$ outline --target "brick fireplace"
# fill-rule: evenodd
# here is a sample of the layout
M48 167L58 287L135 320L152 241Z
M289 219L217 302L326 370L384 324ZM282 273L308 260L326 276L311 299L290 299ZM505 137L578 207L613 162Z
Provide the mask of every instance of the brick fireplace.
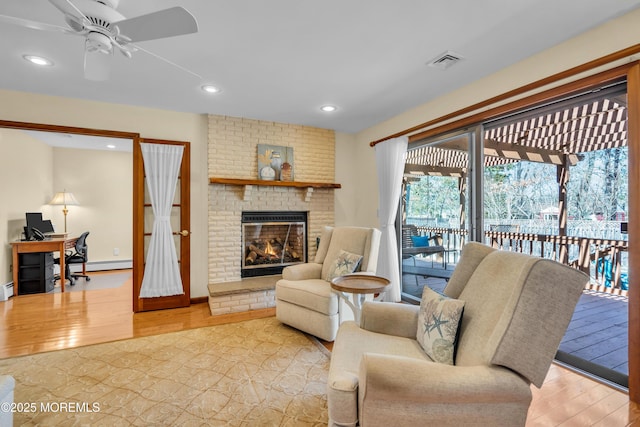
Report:
M245 250L242 238L242 213L249 211L286 211L305 212L307 216L307 256L309 260L315 258L316 246L315 242L323 227L334 225L334 190L330 188L305 188L224 184L210 184L209 189L209 205L208 220L209 246L208 267L210 288L219 283L242 281L242 258ZM209 125L208 168L210 177L245 179L257 179L257 144L267 144L293 147L295 181L335 183L335 131L325 129L232 117L209 115Z

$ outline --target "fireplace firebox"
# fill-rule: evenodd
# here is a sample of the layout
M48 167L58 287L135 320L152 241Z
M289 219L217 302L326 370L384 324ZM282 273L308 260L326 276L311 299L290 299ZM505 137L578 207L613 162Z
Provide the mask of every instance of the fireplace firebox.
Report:
M275 211L266 211L255 212L242 212L242 262L241 277L251 277L267 275L280 274L285 266L307 262L307 212Z

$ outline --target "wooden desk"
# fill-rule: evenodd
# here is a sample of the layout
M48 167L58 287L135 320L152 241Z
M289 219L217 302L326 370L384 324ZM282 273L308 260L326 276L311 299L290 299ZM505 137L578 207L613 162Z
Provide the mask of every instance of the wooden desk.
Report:
M17 241L11 242L13 255L13 271L14 295L18 295L19 289L18 283L19 267L19 254L23 253L60 252L60 270L61 292L65 292L65 250L70 249L74 247L78 237L67 237L65 238L53 238L40 241Z

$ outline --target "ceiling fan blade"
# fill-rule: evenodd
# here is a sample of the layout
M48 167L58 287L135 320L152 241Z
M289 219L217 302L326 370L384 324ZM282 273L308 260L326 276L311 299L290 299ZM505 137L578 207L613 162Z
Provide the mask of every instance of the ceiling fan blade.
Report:
M111 66L112 54L108 54L98 50L89 50L85 50L84 65L84 75L87 80L98 81L103 81L108 80L110 72Z
M83 21L81 20L89 21L82 11L74 4L69 0L49 0L51 4L52 4L64 14L64 15L74 17L78 20Z
M15 25L37 30L48 31L61 32L71 34L76 34L75 32L71 31L67 28L59 26L30 20L9 16L4 15L0 15L0 23Z
M120 33L132 42L137 42L158 39L193 33L198 32L198 26L194 16L182 7L171 8L112 23L118 27Z

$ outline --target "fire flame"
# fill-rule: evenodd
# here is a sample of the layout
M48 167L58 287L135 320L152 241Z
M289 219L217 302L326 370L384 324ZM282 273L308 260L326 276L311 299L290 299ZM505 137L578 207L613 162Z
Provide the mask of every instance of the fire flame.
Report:
M264 252L269 255L274 256L276 255L276 253L275 251L268 241L267 240L266 248L265 246Z

